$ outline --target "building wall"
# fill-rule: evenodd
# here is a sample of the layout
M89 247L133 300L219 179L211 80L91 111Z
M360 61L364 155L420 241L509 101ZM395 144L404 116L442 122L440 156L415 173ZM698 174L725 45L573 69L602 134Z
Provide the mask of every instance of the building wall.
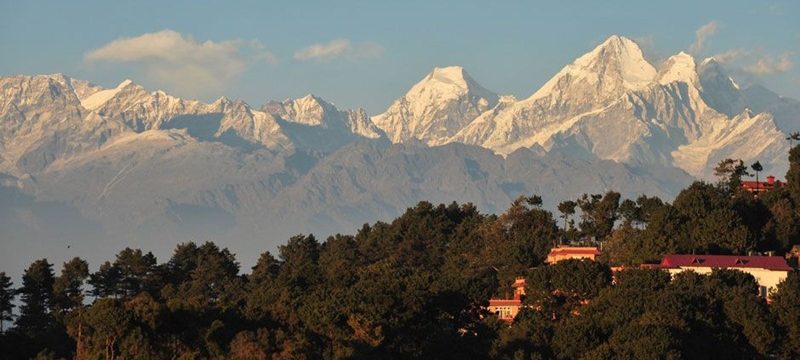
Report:
M501 320L513 320L519 312L521 305L499 305L497 306L493 305L489 305L487 308L489 312L497 314Z
M596 255L592 254L560 254L556 255L549 255L546 262L551 264L566 260L573 259L583 259L596 260Z
M770 291L774 290L780 282L784 280L788 275L788 271L778 270L771 270L760 268L745 268L729 267L728 269L741 271L749 274L753 276L760 287L759 292L761 296L766 297ZM670 273L673 276L684 271L690 270L700 274L708 275L712 272L714 268L708 267L681 267L677 268L671 268L667 269Z

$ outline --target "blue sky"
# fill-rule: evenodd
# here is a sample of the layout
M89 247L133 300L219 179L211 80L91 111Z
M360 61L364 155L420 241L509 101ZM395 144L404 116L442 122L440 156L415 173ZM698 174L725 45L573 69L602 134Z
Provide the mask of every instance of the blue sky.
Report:
M655 60L689 48L698 40L698 29L702 29L702 46L694 48L699 57L725 53L729 68L739 83L761 83L781 94L800 99L800 1L561 1L557 2L483 1L218 1L139 1L5 1L0 4L0 75L60 72L110 87L129 77L152 90L161 88L176 95L210 100L223 95L258 105L269 99L282 99L314 93L342 107L364 107L372 114L380 112L435 66L462 65L481 84L497 93L527 97L562 67L613 33L635 38Z

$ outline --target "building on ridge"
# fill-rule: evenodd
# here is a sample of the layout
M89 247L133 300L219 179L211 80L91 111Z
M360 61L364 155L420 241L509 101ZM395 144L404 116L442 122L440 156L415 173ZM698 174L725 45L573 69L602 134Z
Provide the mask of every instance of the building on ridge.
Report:
M597 256L601 253L597 247L587 247L565 246L558 246L551 249L545 261L546 263L551 264L557 263L557 262L570 259L588 259L596 262Z
M777 188L785 187L786 183L776 179L774 176L771 175L766 177L766 181L741 181L741 187L745 190L755 194L768 191Z
M487 309L489 312L497 315L499 319L509 322L512 322L523 306L522 302L525 296L525 279L522 277L517 277L512 285L514 292L513 299L490 299Z
M690 270L700 274L709 274L715 269L725 269L738 270L753 276L758 284L759 288L759 295L765 298L769 296L770 291L774 290L780 282L784 280L793 269L787 263L785 258L778 256L748 256L726 255L683 255L674 254L664 256L658 267L667 271L673 276L684 271Z

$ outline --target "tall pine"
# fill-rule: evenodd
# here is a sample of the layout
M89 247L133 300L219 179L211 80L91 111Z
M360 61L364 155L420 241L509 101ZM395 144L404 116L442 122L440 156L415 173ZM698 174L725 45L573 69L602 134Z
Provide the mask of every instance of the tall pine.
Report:
M25 272L22 279L22 285L18 292L21 298L22 304L20 308L20 314L16 324L16 330L20 333L34 339L42 336L48 333L52 328L54 321L50 309L53 298L53 286L55 281L52 266L45 258L34 262L30 266Z
M3 322L13 320L12 313L14 307L13 300L16 295L14 289L12 288L13 284L5 272L0 272L0 333L4 332L4 327Z
M793 147L790 151L789 158L790 166L786 175L787 185L791 197L796 207L800 207L800 145Z

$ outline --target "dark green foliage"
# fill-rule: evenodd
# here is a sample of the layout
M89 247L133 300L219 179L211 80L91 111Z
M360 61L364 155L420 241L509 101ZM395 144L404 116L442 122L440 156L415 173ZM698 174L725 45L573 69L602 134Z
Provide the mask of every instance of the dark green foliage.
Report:
M109 262L107 261L100 266L99 270L95 273L91 274L88 282L92 287L92 295L96 297L117 297L121 291L120 284L122 276L120 269L114 266Z
M795 271L788 276L786 280L779 284L773 298L773 303L769 307L781 330L782 335L779 341L779 347L783 358L796 358L800 357L800 273Z
M786 174L786 178L788 191L795 205L796 206L800 206L800 145L794 147L790 150L789 157L789 161L790 167Z
M555 352L565 358L611 358L736 359L766 358L775 348L777 331L764 301L756 296L752 278L742 273L720 272L705 277L686 272L670 283L668 274L658 270L627 270L619 274L618 285L603 291L581 310L581 315L567 319L561 326L557 326L553 341Z
M588 260L577 260L573 259L559 262L550 266L543 266L532 269L526 277L527 281L526 289L527 293L526 302L537 308L546 309L554 317L560 317L571 314L574 310L578 308L582 301L596 297L601 290L611 285L611 270L604 264Z
M60 275L55 279L53 289L54 296L53 305L56 314L61 315L73 309L83 305L84 295L83 285L85 281L89 276L88 263L77 257L64 264Z
M593 237L597 240L601 240L610 235L614 225L618 217L618 211L620 200L620 194L616 192L610 191L603 195L597 194L589 195L585 194L577 201L582 213L582 219L580 225L581 230L585 236Z
M53 301L53 286L55 281L51 264L45 259L34 261L25 272L22 278L22 285L18 291L22 304L20 308L20 314L15 324L15 330L31 338L35 338L44 336L50 332L55 324L54 319L50 311Z
M15 306L13 301L16 296L14 289L12 289L13 284L8 276L4 272L0 272L0 333L4 332L4 322L13 320L13 310Z
M720 162L714 170L715 175L719 178L719 187L729 193L737 192L741 187L741 177L750 175L747 171L748 167L744 165L743 160L725 159Z
M240 266L233 253L211 242L179 244L168 261L160 265L153 254L127 247L90 274L88 264L79 257L66 262L57 278L46 260L35 261L26 272L16 293L9 279L0 273L0 315L8 321L14 295L21 295L20 315L13 330L0 334L0 352L3 358L158 359L403 359L407 358L584 359L739 359L800 357L800 277L793 273L775 292L771 306L758 296L754 278L736 271L716 271L709 276L683 272L672 279L665 271L636 269L640 263L659 261L667 253L743 254L751 250L784 252L800 242L800 190L778 188L755 196L740 189L738 182L747 169L732 159L720 164L721 184L695 183L680 193L672 205L652 196L623 200L617 192L584 196L559 204L560 219L542 207L542 198L536 195L518 197L502 215L483 215L472 205L419 203L389 223L366 224L354 235L334 235L321 242L313 235L295 235L273 253L264 252L249 274L239 274ZM511 297L510 284L520 275L527 280L525 306L511 325L487 313L484 307L492 297ZM543 262L551 248L561 243L583 243L604 246L600 262L569 260L546 266ZM800 150L794 149L789 177L800 181ZM627 265L630 269L615 274L613 283L610 265ZM580 209L578 229L571 217ZM84 298L86 282L92 297Z

